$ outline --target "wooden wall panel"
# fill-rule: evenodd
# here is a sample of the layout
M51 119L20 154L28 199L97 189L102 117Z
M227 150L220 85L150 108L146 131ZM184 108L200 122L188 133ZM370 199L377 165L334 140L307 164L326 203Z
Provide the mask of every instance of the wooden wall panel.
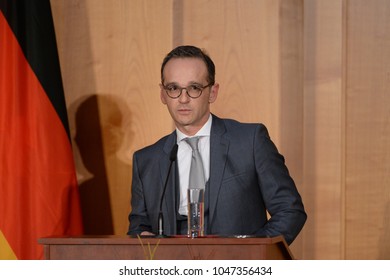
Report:
M304 199L309 215L304 234L304 258L311 259L338 259L342 257L342 225L343 221L342 210L343 205L342 188L342 166L343 158L342 139L343 92L342 83L343 63L342 42L343 10L342 1L336 0L328 1L305 1L304 20L304 131L303 139L304 143L304 163L303 167L304 177Z
M346 259L390 259L390 19L390 2L385 0L366 1L359 0L348 2L347 67L347 92L346 165L346 253Z
M278 105L279 117L279 123L278 127L279 131L279 149L284 156L291 175L295 182L302 196L305 191L303 172L303 153L304 149L303 140L304 125L303 121L304 115L304 99L303 76L304 56L303 47L304 39L303 34L304 12L303 0L289 0L287 1L280 1L279 12L279 40L280 48L279 59L280 69L279 76L280 84L279 88L280 102ZM303 239L305 230L304 229L291 246L295 256L300 259L304 258L303 245Z
M278 1L243 1L203 0L201 1L183 1L182 8L182 34L173 34L180 38L173 41L179 44L194 44L205 48L213 58L216 65L216 78L220 85L220 91L217 101L212 106L212 111L220 116L234 118L244 121L262 121L269 126L275 136L276 132L279 114L277 109L279 101L278 89L279 85L279 43L278 39L279 7Z

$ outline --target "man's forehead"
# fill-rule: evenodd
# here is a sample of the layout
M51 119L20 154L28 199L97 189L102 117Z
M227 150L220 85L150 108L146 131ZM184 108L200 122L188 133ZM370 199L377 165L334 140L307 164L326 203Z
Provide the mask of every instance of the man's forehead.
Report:
M190 78L194 79L194 78L198 79L200 78L204 79L207 78L207 68L205 64L202 59L196 58L172 58L165 66L163 74L165 79Z

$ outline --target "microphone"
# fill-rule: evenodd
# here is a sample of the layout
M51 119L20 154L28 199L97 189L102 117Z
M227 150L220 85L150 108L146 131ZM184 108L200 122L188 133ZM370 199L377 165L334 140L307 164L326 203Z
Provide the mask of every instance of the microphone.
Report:
M165 193L167 186L168 181L170 173L171 173L171 169L173 162L176 160L177 156L178 146L179 145L175 144L172 149L170 153L170 163L169 168L165 182L163 190L161 197L159 210L158 223L158 237L163 237L164 235L163 230L164 232L163 227L164 223L163 222L162 205Z

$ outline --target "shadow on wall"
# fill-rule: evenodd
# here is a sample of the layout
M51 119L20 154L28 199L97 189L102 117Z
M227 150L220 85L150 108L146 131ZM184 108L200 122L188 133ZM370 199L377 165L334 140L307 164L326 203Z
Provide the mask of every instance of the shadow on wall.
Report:
M75 118L76 124L76 131L75 140L84 166L92 176L79 184L79 188L84 229L84 234L113 234L113 225L109 194L109 189L106 171L104 161L104 156L102 134L99 115L98 100L97 96L94 95L89 97L80 104L76 112Z
M128 190L123 188L121 183L117 179L123 173L129 173L129 164L119 157L124 138L123 127L124 112L119 107L121 103L112 96L98 95L92 95L82 98L76 102L69 108L70 114L73 118L71 135L74 137L74 155L79 185L80 198L84 230L84 234L91 235L108 235L115 234L115 217L119 216L127 217L127 213L121 214L121 212L127 212L127 209L119 209L119 214L117 208L126 208L129 203L129 199L124 199L113 205L112 200L116 201L116 196L123 198L125 192L127 195ZM128 179L126 177L123 181L127 184ZM123 143L128 147L128 143ZM110 177L112 182L110 187Z

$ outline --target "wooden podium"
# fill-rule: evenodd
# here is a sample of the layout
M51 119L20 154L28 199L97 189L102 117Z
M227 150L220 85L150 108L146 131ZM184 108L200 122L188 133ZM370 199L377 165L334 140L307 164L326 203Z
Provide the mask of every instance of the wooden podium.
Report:
M75 237L55 237L41 238L38 242L44 246L44 258L48 260L140 260L150 259L150 252L155 252L152 259L158 260L257 260L277 260L294 259L286 242L283 237L263 238L238 238L208 237L194 238L180 237L158 238L144 237L140 238L127 236L79 236Z

